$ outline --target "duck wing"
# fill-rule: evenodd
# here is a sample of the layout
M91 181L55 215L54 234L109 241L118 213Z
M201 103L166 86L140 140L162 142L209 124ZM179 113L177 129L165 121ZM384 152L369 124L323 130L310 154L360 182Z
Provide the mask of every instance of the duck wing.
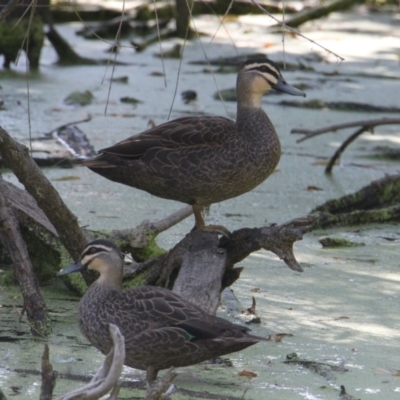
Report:
M137 135L132 136L112 146L100 150L99 153L113 155L130 160L137 160L142 158L148 151L153 149L174 151L179 148L207 145L208 146L217 146L222 144L232 136L235 132L235 124L233 121L223 117L183 117L162 124Z
M209 339L214 339L225 336L244 337L248 337L250 329L240 325L234 324L229 321L207 313L200 308L190 303L174 293L166 289L150 286L142 286L122 293L124 300L119 306L119 313L127 316L126 321L120 321L132 328L133 324L137 333L147 331L147 334L158 334L164 330L170 332L173 330L183 330L190 338L190 340Z
M119 326L125 339L126 354L125 365L149 371L149 366L156 371L174 366L176 367L190 365L218 356L241 350L260 341L269 339L250 335L247 327L240 326L218 317L209 314L170 291L162 288L149 286L143 286L123 292L119 292L108 298L106 303L100 306L101 312L107 313L107 320ZM106 354L112 346L109 342L106 348L102 342L98 347Z

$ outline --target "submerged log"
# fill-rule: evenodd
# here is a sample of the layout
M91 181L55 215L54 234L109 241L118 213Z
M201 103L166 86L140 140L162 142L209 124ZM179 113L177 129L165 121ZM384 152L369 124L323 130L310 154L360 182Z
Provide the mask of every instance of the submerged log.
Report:
M400 221L400 175L388 175L381 179L374 181L353 194L347 195L337 199L330 200L312 211L319 217L316 223L316 227L321 228L328 228L340 226L345 226L376 223L385 223L389 222Z

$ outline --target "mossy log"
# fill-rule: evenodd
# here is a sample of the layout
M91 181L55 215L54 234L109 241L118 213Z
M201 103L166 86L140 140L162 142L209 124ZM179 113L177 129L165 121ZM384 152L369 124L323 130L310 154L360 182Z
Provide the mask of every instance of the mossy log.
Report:
M191 214L191 209L187 207L160 221L145 221L133 230L93 231L83 230L84 235L89 238L103 237L115 241L125 253L131 253L135 261L133 265L127 265L125 273L125 287L147 284L165 286L171 289L180 286L179 292L194 291L194 279L187 276L195 274L202 275L207 267L217 269L217 264L221 266L218 288L213 287L214 277L207 285L213 286L211 292L218 293L238 279L243 268L235 268L235 264L241 261L252 252L263 248L274 252L292 269L302 271L293 254L292 245L297 240L301 240L303 234L311 230L315 219L314 216L299 218L284 224L252 229L246 228L233 232L230 238L218 238L217 234L204 232L191 232L169 252L158 247L155 242L156 235ZM36 201L30 194L6 181L0 179L0 190L6 198L18 220L20 228L28 249L35 273L41 282L47 282L55 277L57 272L73 260L65 249L57 232L45 214L38 206ZM70 281L70 286L77 285L74 290L82 293L85 289L85 282ZM13 273L2 277L3 283L11 284ZM204 291L204 285L199 276L195 279L199 285L199 294ZM190 287L183 289L185 282L190 282ZM223 255L222 261L217 260Z
M215 312L223 288L230 285L238 279L242 268L233 268L237 262L241 261L251 253L262 248L274 252L293 270L303 271L293 255L293 243L301 239L304 234L312 229L315 217L311 215L303 218L299 218L282 225L250 229L246 228L233 232L230 237L220 239L216 233L192 231L169 252L165 252L155 244L155 237L161 232L191 214L191 207L187 207L164 220L152 222L144 222L137 228L132 230L95 232L82 230L78 225L76 216L68 209L57 192L30 156L27 148L14 140L4 129L0 127L0 154L5 165L11 169L26 188L26 192L5 181L0 181L0 189L18 221L23 237L27 244L36 275L47 278L53 278L61 267L65 267L66 262L77 259L88 240L100 237L111 239L116 242L122 251L132 253L136 263L126 274L129 280L125 285L151 284L167 287L211 312ZM82 294L94 278L87 270L83 281L79 274L75 280L66 279L67 285ZM49 266L49 271L43 272L43 265Z
M290 27L296 28L302 25L307 22L321 18L326 16L333 12L348 10L357 4L365 3L365 0L338 0L331 2L322 4L312 8L306 9L296 14L285 20L285 24ZM278 24L274 26L277 28L281 25Z
M14 265L15 274L22 292L23 302L22 314L26 313L28 319L32 334L36 336L47 336L51 331L51 323L45 302L39 288L38 281L33 271L32 265L29 257L26 245L19 229L17 220L14 215L12 208L4 195L4 191L0 191L0 240L7 249Z
M321 228L328 228L340 226L347 226L364 224L379 223L396 222L400 221L400 175L390 175L378 180L374 181L353 194L347 195L337 199L331 200L316 208L312 212L318 215L318 219L316 223L316 227Z

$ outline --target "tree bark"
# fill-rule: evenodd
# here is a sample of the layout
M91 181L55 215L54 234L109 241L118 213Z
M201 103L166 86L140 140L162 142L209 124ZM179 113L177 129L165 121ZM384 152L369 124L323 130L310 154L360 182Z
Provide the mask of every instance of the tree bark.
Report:
M38 205L44 212L56 230L64 247L67 249L73 260L76 260L87 243L87 239L78 224L77 217L70 211L61 198L58 193L30 156L27 148L17 142L0 126L0 154L6 166L11 169L25 188L35 199ZM85 275L85 279L90 284L90 279L89 275Z
M40 400L52 400L52 396L53 392L56 382L57 373L53 369L52 365L49 358L49 348L47 342L44 346L44 350L42 356L42 382L41 387Z
M175 0L176 10L176 33L179 38L190 38L191 34L190 27L191 12L193 7L193 0Z
M20 286L23 298L23 313L26 312L31 329L31 333L36 336L47 336L51 331L51 323L45 303L40 291L37 279L33 272L33 268L28 253L27 248L23 240L18 227L18 223L12 212L9 208L3 195L0 191L0 239L8 251L13 262L16 276Z
M390 175L378 180L374 181L353 194L347 195L337 199L330 200L312 211L319 217L316 223L316 227L321 228L329 228L339 226L357 225L371 223L384 223L396 221L400 221L400 175Z
M297 14L290 17L291 18L286 19L285 24L293 28L299 27L301 25L309 21L321 18L328 15L333 12L346 10L349 9L355 5L365 3L365 0L337 0L327 4L323 4L319 6L309 9L304 10ZM279 25L276 25L277 28Z

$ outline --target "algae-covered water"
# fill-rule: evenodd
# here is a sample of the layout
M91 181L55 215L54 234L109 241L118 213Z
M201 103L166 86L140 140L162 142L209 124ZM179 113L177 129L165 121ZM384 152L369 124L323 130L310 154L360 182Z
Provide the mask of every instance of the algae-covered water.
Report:
M251 328L259 335L282 332L290 334L280 342L262 343L230 356L233 366L203 365L183 369L176 381L178 388L204 393L247 399L338 399L340 384L357 399L395 399L400 397L400 315L398 311L400 274L399 247L400 233L396 223L313 232L295 245L295 253L305 270L302 274L291 271L272 253L257 251L241 263L245 268L241 278L233 288L241 303L248 308L254 295L262 324ZM213 99L215 90L230 88L235 84L235 73L211 75L203 72L204 66L188 63L208 57L229 56L259 51L278 61L283 59L281 36L267 33L265 26L270 22L266 16L246 16L231 20L219 29L213 41L207 35L186 45L179 76L179 60L166 59L164 63L167 88L158 73L163 71L161 60L153 56L159 49L157 44L140 53L124 47L117 58L130 64L116 67L114 76L129 76L128 84L113 83L109 94L110 67L99 66L62 68L54 64L56 57L49 45L43 50L40 73L29 81L32 136L38 136L59 125L84 118L89 112L94 118L88 123L80 125L98 150L147 128L150 118L157 124L167 120L172 105L171 118L199 113L235 116L235 103L222 103ZM264 105L281 138L283 153L278 170L264 183L250 193L213 206L206 222L225 225L231 230L282 222L307 214L311 209L327 200L352 192L388 173L399 173L400 166L397 162L365 158L366 153L377 144L399 148L399 126L376 128L375 135L365 134L346 151L331 178L325 177L323 162L352 131L327 134L299 144L290 132L291 128L314 128L350 121L394 115L293 108L276 105L285 96L265 96ZM335 57L299 37L287 36L285 40L285 61L309 66L315 70L282 71L287 81L294 85L307 84L307 100L362 102L378 106L396 107L400 105L399 72L400 27L395 14L364 14L359 13L333 14L326 19L305 25L302 33L345 58L339 65ZM144 219L158 219L182 207L178 203L159 199L137 190L110 182L83 168L64 169L50 168L44 171L82 224L94 229L135 227ZM0 289L0 386L7 398L19 400L38 398L40 390L40 364L44 341L31 337L24 318L20 322L21 296L17 288ZM100 366L103 357L84 340L77 327L75 311L79 300L57 281L42 289L53 319L54 331L47 341L53 366L59 373L89 376ZM0 113L1 125L21 141L28 138L26 83L20 59L19 78L2 78L0 93L7 106ZM88 57L105 58L108 45L99 41L87 41L73 35L79 24L56 26L78 52ZM336 365L338 370L320 374L297 364L284 364L286 355L294 352L302 359ZM160 245L168 249L192 228L193 220L189 218L157 238ZM327 234L362 242L365 246L343 249L322 249L317 238ZM95 102L87 107L75 108L64 106L63 99L73 90L92 90ZM195 19L197 29L213 36L219 23L213 16ZM185 105L178 96L172 104L177 81L177 93L191 88L198 93L197 105ZM84 383L60 377L54 393L58 396ZM123 380L143 382L144 373L126 368ZM122 389L120 398L143 398L145 392ZM123 96L131 96L143 101L135 106L119 102ZM242 370L250 370L258 376L252 378L238 376ZM176 399L190 399L192 395L183 391L174 395ZM4 173L4 179L17 182L12 174ZM175 41L163 42L164 49L171 48ZM222 308L221 315L232 319Z

